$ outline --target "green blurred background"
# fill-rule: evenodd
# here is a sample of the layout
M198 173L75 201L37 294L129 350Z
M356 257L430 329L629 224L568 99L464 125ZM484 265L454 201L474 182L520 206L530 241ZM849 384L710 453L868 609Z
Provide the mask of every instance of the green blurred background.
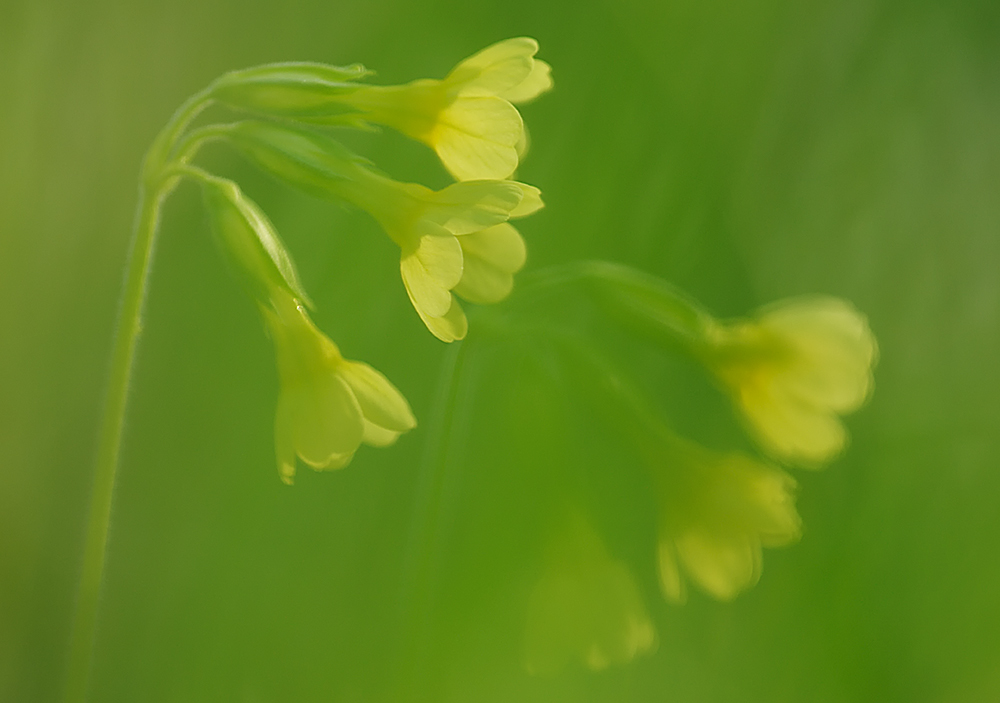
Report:
M509 506L538 502L514 466L510 484L488 447L505 443L511 408L474 397L462 406L468 446L445 477L427 475L435 449L433 406L451 350L430 336L412 311L399 281L396 248L365 216L302 196L262 177L221 147L208 149L202 163L238 179L270 215L296 257L319 324L352 357L381 369L408 397L422 426L388 450L362 450L345 471L324 475L303 469L294 488L281 485L274 468L272 426L277 386L271 343L212 243L196 189L183 185L168 203L153 272L120 469L93 682L93 701L976 701L1000 701L1000 236L1000 6L989 0L791 0L547 2L289 2L4 0L0 16L0 701L53 701L60 687L111 339L142 154L178 103L226 70L274 60L363 61L384 84L443 74L462 57L506 36L533 35L554 68L556 90L525 110L533 147L518 176L541 187L549 207L520 226L530 247L528 270L580 258L605 258L630 264L676 283L721 315L737 315L779 297L812 292L846 296L869 315L882 350L873 403L849 420L854 444L823 473L798 474L805 535L796 547L767 551L761 583L729 605L697 594L682 608L664 603L642 543L623 543L660 636L657 653L599 674L573 667L556 676L532 680L516 664L517 621L499 601L524 578L511 547L531 541L530 522ZM447 176L428 151L386 132L354 141L392 175L440 187ZM489 536L519 534L499 547Z

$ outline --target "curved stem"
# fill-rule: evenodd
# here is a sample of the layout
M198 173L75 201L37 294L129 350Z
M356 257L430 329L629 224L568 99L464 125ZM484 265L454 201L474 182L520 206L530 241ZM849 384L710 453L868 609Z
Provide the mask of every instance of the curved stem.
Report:
M577 261L540 270L523 276L512 299L520 299L523 294L530 302L540 292L576 295L575 288L592 297L616 320L667 345L678 347L697 356L701 354L706 343L706 332L716 324L713 317L685 294L658 278L624 265L605 261Z
M133 234L118 314L107 393L100 431L96 466L92 491L75 615L72 625L67 676L63 699L64 703L83 703L87 697L95 640L99 605L107 548L116 471L118 465L130 383L135 353L141 331L141 319L161 205L180 179L169 167L168 162L176 141L187 125L210 101L208 94L203 91L185 102L155 139L145 159Z

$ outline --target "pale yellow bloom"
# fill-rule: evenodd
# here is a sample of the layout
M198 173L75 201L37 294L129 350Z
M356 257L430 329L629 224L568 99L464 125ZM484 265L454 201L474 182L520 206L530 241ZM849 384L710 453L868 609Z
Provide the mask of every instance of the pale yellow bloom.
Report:
M839 416L856 411L868 398L873 388L872 369L877 359L877 344L864 315L848 303L837 298L819 297L782 301L762 309L752 320L712 326L708 331L709 347L705 361L729 392L761 445L775 457L805 466L817 466L831 459L843 449L848 437Z
M592 526L581 515L573 515L553 541L545 570L530 595L524 644L524 664L529 673L540 674L557 672L571 662L582 664L592 670L602 670L614 664L623 664L656 647L656 634L632 574L624 563L613 558Z
M655 470L660 492L660 524L658 557L661 588L665 596L673 602L683 602L686 596L685 575L710 595L721 600L729 600L758 581L761 572L762 548L782 546L798 539L801 523L794 504L795 481L784 472L738 453L718 453L679 440Z
M317 329L298 301L280 290L272 296L273 307L260 306L275 346L281 387L275 419L275 446L280 476L285 483L292 483L296 468L296 455L315 469L339 469L350 462L361 443L380 447L392 444L400 434L414 428L416 423L406 399L384 376L367 364L344 359L336 345Z
M507 179L518 166L519 148L524 148L526 139L520 114L512 104L526 102L552 88L549 64L533 58L539 47L535 40L521 37L499 42L462 61L443 80L425 79L398 86L360 86L340 99L362 111L365 118L391 127L433 148L446 168L457 180Z
M401 183L370 173L358 176L364 179L343 188L348 198L373 215L401 250L401 275L410 300L428 329L446 343L463 338L467 331L467 321L460 304L452 294L452 290L474 302L495 302L506 296L512 286L512 275L524 264L524 246L520 235L506 220L527 216L543 206L537 188L513 181L467 181L455 183L439 191L433 191L421 185Z

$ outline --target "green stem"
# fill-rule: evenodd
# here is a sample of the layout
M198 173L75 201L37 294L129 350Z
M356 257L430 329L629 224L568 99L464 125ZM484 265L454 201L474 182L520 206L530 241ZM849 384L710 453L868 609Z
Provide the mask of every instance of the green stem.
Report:
M208 94L202 92L188 100L174 115L154 141L144 162L139 201L118 315L107 394L100 432L97 457L75 614L71 630L69 659L63 703L83 703L87 698L108 540L116 471L118 466L133 363L142 325L142 312L160 212L163 202L177 184L179 178L171 172L168 163L176 141L187 125L209 102Z
M567 300L575 303L580 292L592 297L613 319L661 343L678 348L697 357L704 355L708 331L716 325L713 317L685 294L662 280L627 266L607 261L577 261L540 270L522 277L512 300L526 300L530 306L540 293L568 295Z

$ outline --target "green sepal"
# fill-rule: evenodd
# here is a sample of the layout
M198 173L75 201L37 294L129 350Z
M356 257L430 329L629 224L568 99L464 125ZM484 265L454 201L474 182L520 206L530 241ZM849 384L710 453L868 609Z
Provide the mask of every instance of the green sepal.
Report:
M233 124L225 134L230 143L261 168L277 178L309 193L323 198L340 197L345 184L356 179L359 169L372 170L372 164L366 159L350 151L335 139L317 132L268 122L247 121Z
M217 79L209 88L212 98L232 108L274 116L323 123L365 126L357 110L338 101L339 97L358 89L357 81L373 73L360 64L343 67L304 62L288 62L271 64L230 72Z
M219 244L236 266L250 293L257 301L268 305L274 288L281 288L311 307L311 303L299 280L293 261L273 225L259 207L243 193L236 183L222 178L206 177L200 179L206 207L210 215Z

